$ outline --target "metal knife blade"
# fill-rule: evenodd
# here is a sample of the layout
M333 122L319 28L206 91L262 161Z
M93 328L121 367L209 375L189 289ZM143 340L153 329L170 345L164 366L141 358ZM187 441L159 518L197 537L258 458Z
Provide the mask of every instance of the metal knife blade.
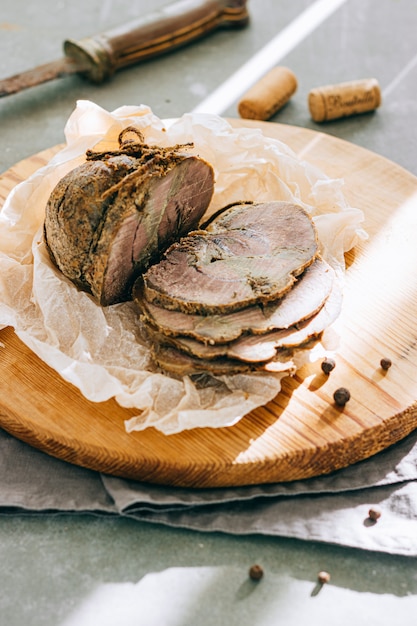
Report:
M79 63L67 57L66 57L41 65L33 69L19 73L8 78L0 80L0 97L2 97L16 93L28 88L62 77L76 73L85 69L81 67Z
M77 41L69 39L64 42L64 57L10 77L0 81L0 98L60 77L79 72L93 83L100 83L107 79L119 69L138 62L164 53L200 38L220 26L238 28L246 26L250 20L246 5L247 0L178 0L157 11L135 20L128 24L94 36Z

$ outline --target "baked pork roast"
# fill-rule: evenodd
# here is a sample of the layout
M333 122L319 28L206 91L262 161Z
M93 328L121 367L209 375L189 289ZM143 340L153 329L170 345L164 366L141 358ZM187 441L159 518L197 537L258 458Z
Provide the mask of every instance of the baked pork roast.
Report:
M58 182L47 203L44 229L45 239L51 258L65 276L81 289L91 293L98 302L104 306L131 299L131 290L135 279L160 257L161 253L184 234L197 227L209 204L214 190L214 174L212 166L204 160L186 153L186 146L163 148L145 145L136 129L127 128L119 136L120 150L101 153L88 152L86 162L72 170Z
M59 181L48 200L44 226L45 241L52 260L65 276L80 289L88 292L103 306L134 299L156 367L175 376L208 374L225 375L251 371L295 372L295 354L313 345L341 311L341 293L332 268L320 258L316 229L310 216L302 207L290 202L238 203L221 210L200 226L214 192L214 172L212 166L201 158L187 154L185 145L164 148L146 145L137 129L127 128L119 136L119 150L108 152L87 152L86 161Z

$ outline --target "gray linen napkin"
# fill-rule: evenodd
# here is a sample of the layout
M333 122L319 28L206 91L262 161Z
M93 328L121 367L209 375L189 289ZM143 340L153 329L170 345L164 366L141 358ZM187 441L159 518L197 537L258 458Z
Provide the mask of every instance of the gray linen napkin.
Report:
M66 511L124 515L138 520L203 531L218 531L237 535L256 534L297 538L409 556L417 556L417 433L413 433L401 442L367 460L329 475L301 481L247 487L216 489L187 489L164 487L103 475L54 459L0 431L0 507L6 510L12 507L26 511ZM383 514L375 524L369 519L368 512L371 506L378 506Z
M12 437L4 431L0 430L0 513L6 509L15 509L25 511L61 511L111 513L119 513L111 497L104 488L99 474L90 470L69 464L49 456Z

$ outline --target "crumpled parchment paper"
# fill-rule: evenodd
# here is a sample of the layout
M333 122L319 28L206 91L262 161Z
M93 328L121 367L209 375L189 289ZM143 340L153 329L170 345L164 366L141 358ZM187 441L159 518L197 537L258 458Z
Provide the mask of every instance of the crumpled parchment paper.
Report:
M43 241L43 225L45 206L52 189L61 177L83 161L86 149L116 149L118 135L123 128L132 125L141 130L147 143L167 146L191 141L195 144L191 152L200 155L213 165L216 176L216 187L209 214L234 201L247 200L262 201L278 199L295 201L311 212L316 224L324 258L342 275L344 268L344 254L366 235L361 226L363 211L347 205L342 192L343 181L332 179L297 157L284 143L264 136L260 129L234 128L226 121L214 115L186 114L178 120L165 124L146 105L121 107L111 113L88 101L79 101L65 127L66 145L48 164L14 189L7 199L0 214L0 327L13 326L20 339L67 381L77 386L88 400L98 402L114 397L121 406L138 409L138 416L126 421L126 430L140 430L152 426L167 434L198 427L229 427L256 407L266 404L279 392L282 373L257 373L211 378L211 383L202 387L188 377L178 380L157 372L150 361L148 348L141 337L138 317L132 302L101 308L88 295L78 291L51 263Z

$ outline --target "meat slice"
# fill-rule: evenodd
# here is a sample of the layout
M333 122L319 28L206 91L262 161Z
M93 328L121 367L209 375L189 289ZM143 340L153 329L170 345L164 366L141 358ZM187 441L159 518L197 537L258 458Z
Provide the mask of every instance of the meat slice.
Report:
M172 346L164 344L155 344L151 349L153 360L161 369L179 377L196 375L204 373L208 373L217 376L230 375L260 371L280 372L290 375L294 373L296 368L292 359L292 354L288 351L284 351L273 360L267 364L259 363L250 363L239 360L235 360L224 357L212 360L201 359L185 353Z
M293 329L292 333L290 329L278 331L259 337L245 337L233 343L228 353L228 357L248 361L252 361L256 362L261 361L265 362L274 359L279 351L283 349L288 349L299 348L311 343L312 340L319 339L324 331L336 320L340 313L342 305L342 293L341 289L337 283L335 283L329 296L320 311L311 318Z
M54 189L47 204L44 230L45 238L51 257L62 273L80 288L91 293L103 306L130 299L134 280L154 262L158 260L163 251L183 235L197 227L209 204L214 190L214 174L212 166L202 159L175 150L130 144L121 151L90 160L68 173Z
M232 313L207 315L189 314L160 307L146 301L143 297L139 282L133 294L134 299L142 314L144 321L158 329L162 333L169 336L187 336L209 344L228 343L245 334L262 334L274 330L287 328L303 321L318 311L330 293L335 276L334 270L322 259L317 258L298 279L291 290L279 300L265 305L253 305Z
M301 207L289 202L276 201L264 203L234 205L219 215L203 230L194 231L170 247L161 261L150 268L144 275L144 296L147 301L163 307L188 313L207 314L227 313L258 303L265 304L282 296L291 288L297 278L314 260L318 252L318 245L315 227L308 213Z
M342 303L342 293L338 283L334 283L330 294L318 313L314 315L301 324L284 330L280 330L260 335L244 336L228 344L208 345L190 338L178 337L166 339L177 349L200 359L206 360L224 358L244 361L250 363L263 363L275 359L280 350L297 348L301 347L319 337L323 332L339 315ZM154 336L157 342L163 342L163 338Z

